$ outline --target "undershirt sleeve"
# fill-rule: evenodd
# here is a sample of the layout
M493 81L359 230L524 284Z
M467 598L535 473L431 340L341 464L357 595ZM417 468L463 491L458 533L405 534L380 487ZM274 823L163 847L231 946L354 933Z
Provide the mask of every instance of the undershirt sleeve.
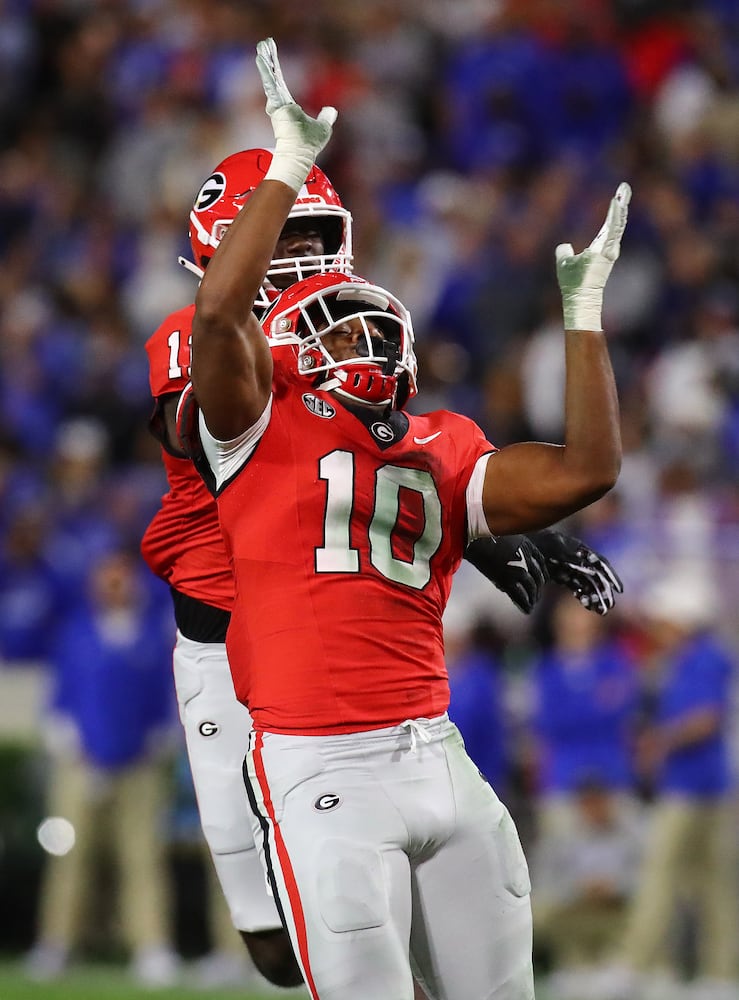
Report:
M199 413L199 427L202 447L215 479L216 490L237 473L255 449L269 424L272 407L272 398L271 394L264 410L256 422L239 436L229 441L219 441L210 434L202 412Z
M483 537L492 537L492 533L488 525L483 509L483 488L486 470L488 461L493 453L488 453L478 458L469 481L466 491L467 523L468 541Z

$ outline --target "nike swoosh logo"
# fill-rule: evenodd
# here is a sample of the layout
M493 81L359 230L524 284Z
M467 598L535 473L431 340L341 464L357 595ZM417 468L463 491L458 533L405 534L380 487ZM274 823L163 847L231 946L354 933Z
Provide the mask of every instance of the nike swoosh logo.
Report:
M522 548L519 547L516 554L520 558L508 561L506 565L521 568L528 573L528 565L524 556Z
M421 445L428 443L438 437L443 432L439 431L426 437L419 438L414 436L413 440L416 444Z

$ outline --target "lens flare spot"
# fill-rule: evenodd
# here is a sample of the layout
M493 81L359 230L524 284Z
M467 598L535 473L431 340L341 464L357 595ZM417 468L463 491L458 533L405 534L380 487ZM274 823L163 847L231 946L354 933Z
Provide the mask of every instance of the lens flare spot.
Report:
M76 839L75 829L71 822L62 817L46 817L37 828L37 838L42 848L50 854L57 856L64 856L74 847Z

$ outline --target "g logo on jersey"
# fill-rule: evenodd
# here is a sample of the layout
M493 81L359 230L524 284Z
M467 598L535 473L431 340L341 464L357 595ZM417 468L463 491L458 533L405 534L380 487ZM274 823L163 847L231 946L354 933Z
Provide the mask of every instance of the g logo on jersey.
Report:
M306 393L301 396L305 406L311 413L321 418L330 419L336 415L336 410L330 403L310 393Z
M317 811L328 811L338 806L341 800L339 795L332 793L324 793L315 800L314 807Z
M203 737L209 738L217 735L220 731L220 727L217 723L210 721L204 721L199 724L198 731Z
M226 179L223 173L219 172L215 172L206 179L201 188L194 203L194 211L199 212L208 209L218 201L224 194L226 187Z
M377 421L370 426L370 430L373 436L383 443L391 442L395 436L393 429L388 423Z

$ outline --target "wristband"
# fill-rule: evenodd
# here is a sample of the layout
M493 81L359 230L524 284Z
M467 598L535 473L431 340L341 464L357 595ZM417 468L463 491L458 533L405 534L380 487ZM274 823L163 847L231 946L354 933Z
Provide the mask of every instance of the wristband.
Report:
M597 288L590 289L580 289L575 293L563 295L563 314L565 330L582 330L602 332L602 313L603 289Z
M297 195L314 165L314 159L311 151L298 152L296 149L289 152L281 152L277 148L263 180L278 180L292 188Z

